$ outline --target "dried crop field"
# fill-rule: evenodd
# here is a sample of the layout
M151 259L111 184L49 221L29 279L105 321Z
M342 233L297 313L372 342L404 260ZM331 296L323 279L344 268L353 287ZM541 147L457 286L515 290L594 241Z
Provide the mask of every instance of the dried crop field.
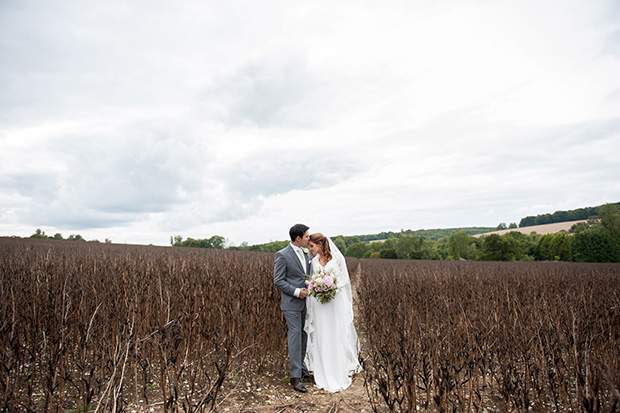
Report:
M376 406L386 405L400 411L430 410L436 411L566 411L608 412L620 410L620 265L614 264L451 262L362 260L363 269L357 288L362 324L368 343L365 353L366 383L372 403Z
M280 295L273 285L273 254L268 253L0 238L0 411L208 411L212 409L238 411L334 411L334 399L314 389L302 396L295 395L282 380L288 370L285 324L279 307ZM476 263L347 259L354 289L357 327L360 333L364 371L356 380L364 380L369 401L377 411L391 410L468 411L615 411L620 407L620 265L556 263ZM337 396L353 407L364 387ZM262 407L231 403L243 399L257 402ZM279 398L292 396L293 402L279 402Z
M266 371L285 371L287 361L284 323L279 308L279 293L273 286L273 254L181 248L127 246L43 240L23 240L0 238L0 410L5 411L122 411L140 410L156 405L156 410L205 411L215 406L225 380L229 383L245 371L262 374Z

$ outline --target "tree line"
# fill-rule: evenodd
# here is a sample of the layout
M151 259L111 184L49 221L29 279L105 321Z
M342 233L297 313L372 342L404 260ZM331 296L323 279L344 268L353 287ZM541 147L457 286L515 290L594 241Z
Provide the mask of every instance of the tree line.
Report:
M429 229L412 230L410 229L398 232L390 231L384 231L376 234L372 234L343 237L349 241L354 240L357 242L363 242L382 241L391 238L397 238L406 235L413 235L420 236L426 239L435 240L447 237L454 233L461 231L471 235L479 234L492 231L495 228L487 227L466 227L462 228Z
M341 235L330 238L346 257L361 258L444 260L513 261L565 261L588 262L620 262L620 204L606 204L596 208L598 216L593 216L586 222L575 224L569 231L543 235L534 233L528 235L515 231L502 235L492 234L476 238L471 233L461 230L453 231L450 235L435 239L407 232L395 233L385 240L368 242L366 237ZM268 243L250 246L246 244L229 249L270 252L274 252L288 245L288 241L276 241Z
M433 229L411 230L402 230L399 232L390 231L373 234L349 236L341 235L330 237L344 254L348 247L354 244L365 243L376 243L378 244L387 240L396 239L403 237L416 237L435 241L447 238L451 235L457 232L463 232L469 235L475 235L492 231L496 228L490 227L467 227L463 228ZM263 244L249 245L245 242L238 246L232 246L228 249L267 252L276 252L289 244L289 241L273 241Z
M72 234L67 238L63 238L62 233L57 233L52 236L46 235L44 231L39 228L28 238L35 239L45 239L56 240L79 241L87 241L79 234ZM104 243L109 243L113 242L110 239L106 238ZM95 239L88 242L101 242Z
M590 217L586 222L578 223L572 226L568 233L564 231L553 234L541 235L533 232L528 235L515 231L502 235L492 234L479 238L470 237L463 234L455 234L448 240L448 251L450 258L457 259L501 261L564 261L587 262L620 262L620 207L616 204L607 204L597 208L597 216Z
M582 208L566 211L557 211L551 214L541 214L534 216L529 216L521 219L519 223L519 227L524 227L538 225L542 225L554 223L589 219L589 218L597 216L601 213L600 209L606 205ZM614 205L620 205L620 203L615 203Z
M583 215L588 215L587 221L576 224L567 232L543 235L535 233L525 234L515 231L503 235L493 234L480 237L473 236L491 231L495 228L477 227L391 232L357 236L349 236L339 235L331 238L345 256L359 258L442 260L522 261L620 262L620 203L611 203L595 207L583 208L571 211L559 211L555 213L523 218L519 226L539 225L544 220L555 220L565 216L564 221L582 219ZM202 239L188 238L184 240L180 235L170 236L170 245L176 247L183 247L268 252L275 252L287 246L289 241L274 241L262 244L250 245L246 242L238 246L227 246L224 236L216 235ZM38 229L30 238L64 240L60 233L48 237L43 230ZM81 236L73 234L65 240L75 241L85 241ZM524 225L530 217L535 219L532 224ZM507 226L502 223L497 227L504 230ZM516 228L516 224L511 223L508 229ZM112 242L106 238L105 243Z
M171 246L180 247L206 248L211 249L224 249L226 246L226 241L224 237L217 235L213 235L212 237L203 239L194 239L189 237L184 241L181 236L177 235L178 236L171 236L170 238Z

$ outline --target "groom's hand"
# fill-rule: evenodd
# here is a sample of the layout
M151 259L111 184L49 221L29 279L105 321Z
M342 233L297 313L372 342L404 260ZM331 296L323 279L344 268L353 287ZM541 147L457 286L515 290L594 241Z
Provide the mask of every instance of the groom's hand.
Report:
M300 291L299 298L304 299L308 296L308 290L306 288L302 288Z

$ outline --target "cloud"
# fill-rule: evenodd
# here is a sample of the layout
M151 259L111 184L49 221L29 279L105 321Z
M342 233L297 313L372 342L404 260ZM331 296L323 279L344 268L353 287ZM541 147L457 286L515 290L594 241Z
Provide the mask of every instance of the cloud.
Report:
M258 61L250 62L222 79L215 80L215 85L206 90L204 94L209 106L216 106L219 111L218 119L230 127L239 126L276 127L312 127L318 125L320 120L320 91L323 86L318 75L313 73L305 59L292 55L281 59L264 56Z
M289 192L293 190L299 190L328 187L346 180L364 169L363 162L337 153L331 153L320 148L306 148L302 145L297 151L286 148L271 149L253 154L251 158L242 159L237 163L230 165L223 165L218 168L217 177L222 180L226 180L227 186L232 192L251 197L258 196L270 196Z
M43 202L51 202L55 197L58 190L58 185L55 179L47 173L26 171L26 172L3 176L0 180L0 185L5 191L9 192L13 190L22 197L31 198L38 198Z
M276 0L256 4L244 1L110 2L89 5L73 0L54 2L0 2L0 230L3 234L28 235L39 226L48 232L83 232L83 236L167 244L169 235L208 236L218 233L237 243L284 239L291 222L305 221L323 232L349 234L447 226L484 225L518 221L526 208L529 215L619 200L617 161L620 105L619 54L620 8L611 0L591 4L545 0L532 7L519 2L441 1L433 3L329 2L298 3Z
M36 174L17 172L9 174L9 186L15 186L21 195L29 199L30 204L24 213L27 217L36 216L54 226L68 225L72 227L84 226L91 228L127 222L143 214L170 211L175 204L183 202L184 194L199 190L202 184L202 167L212 156L203 142L193 142L175 135L174 125L169 125L170 129L153 127L142 123L126 125L101 134L95 131L71 132L47 141L42 149L46 158L63 166L54 171L40 172ZM179 128L178 132L185 134L186 130Z

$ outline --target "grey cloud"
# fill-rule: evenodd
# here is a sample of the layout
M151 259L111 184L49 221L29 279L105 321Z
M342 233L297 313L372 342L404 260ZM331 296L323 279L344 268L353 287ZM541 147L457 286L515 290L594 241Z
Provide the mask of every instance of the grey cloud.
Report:
M558 149L565 147L564 145L585 144L589 144L616 136L620 133L620 117L614 118L600 119L572 124L563 125L552 129L546 137L550 139L550 146L562 145Z
M178 200L177 190L187 183L181 176L178 162L182 162L184 158L170 159L177 143L172 138L147 134L114 140L97 139L74 142L71 150L71 174L67 177L68 193L75 194L85 206L101 211L128 212L138 213L143 212L163 212Z
M420 170L412 173L413 180L419 182L441 176L444 181L450 181L460 192L468 192L478 188L482 179L488 185L496 185L490 193L499 201L505 197L510 197L517 193L525 199L531 193L533 198L541 196L545 199L561 199L569 186L591 193L609 193L610 189L605 189L605 182L617 181L618 167L614 154L620 150L620 118L601 119L554 126L525 125L515 122L477 124L458 114L454 114L440 125L434 124L415 130L403 131L387 137L386 145L400 147L403 154L410 153L413 165L426 157L433 157L438 160L445 159L446 163L437 163L438 168L431 170ZM536 194L544 187L544 193ZM476 197L483 196L477 192Z
M248 64L236 72L218 80L215 85L204 92L206 102L216 103L219 108L219 120L231 126L251 125L260 127L287 126L313 127L317 125L319 120L322 83L316 74L312 72L306 60L295 56L282 60L265 58Z
M620 28L608 34L603 44L603 53L612 55L617 57L620 56Z
M266 199L298 190L325 189L345 181L366 169L367 163L343 153L328 153L320 148L296 149L287 148L280 150L267 150L237 161L224 164L217 164L217 169L213 174L213 178L222 184L220 197L217 201L217 208L205 213L205 219L216 221L224 221L237 220L249 217L262 207Z
M17 175L8 184L18 190L22 195L31 197L32 201L22 213L25 219L46 218L45 225L91 228L127 223L137 219L144 214L170 211L185 201L182 194L194 193L202 187L203 165L211 156L202 142L189 143L165 130L149 129L143 125L133 126L115 131L116 138L94 134L78 136L65 136L50 143L48 148L50 155L65 166L65 170L57 172Z
M329 153L320 148L302 149L297 150L286 147L286 150L270 150L245 159L238 163L227 165L221 168L220 173L222 178L226 177L227 185L231 191L239 194L268 196L285 193L295 190L325 188L344 181L365 169L366 162L341 153Z
M137 216L135 214L110 212L89 209L78 203L74 204L61 202L55 202L50 205L35 204L29 209L22 214L22 219L26 222L32 223L39 227L44 227L51 226L65 230L78 230L102 228L125 225L136 221Z
M620 148L617 142L620 132L620 117L547 127L514 127L512 131L502 133L504 138L494 149L489 148L485 163L476 167L479 171L496 174L503 172L527 173L534 179L545 179L549 176L564 177L574 184L578 181L586 182L616 164L613 157L606 158L605 154L616 153ZM589 171L588 176L583 173Z
M48 172L22 172L18 173L6 175L0 179L0 187L3 187L3 192L8 193L13 190L25 197L38 199L44 202L50 202L54 199L59 187L55 174Z
M620 88L617 88L609 92L604 99L605 102L613 103L612 102L616 103L620 103Z
M166 104L183 92L179 79L188 74L179 64L179 49L192 49L186 44L194 39L185 39L178 34L181 30L161 30L162 23L183 24L179 21L170 22L179 6L167 13L165 8L174 6L161 4L140 5L114 1L92 4L71 0L52 3L42 2L0 2L0 87L3 92L0 96L0 120L24 124L62 117L75 119L86 115L97 116L109 109L115 110L142 105L152 107L155 102Z

